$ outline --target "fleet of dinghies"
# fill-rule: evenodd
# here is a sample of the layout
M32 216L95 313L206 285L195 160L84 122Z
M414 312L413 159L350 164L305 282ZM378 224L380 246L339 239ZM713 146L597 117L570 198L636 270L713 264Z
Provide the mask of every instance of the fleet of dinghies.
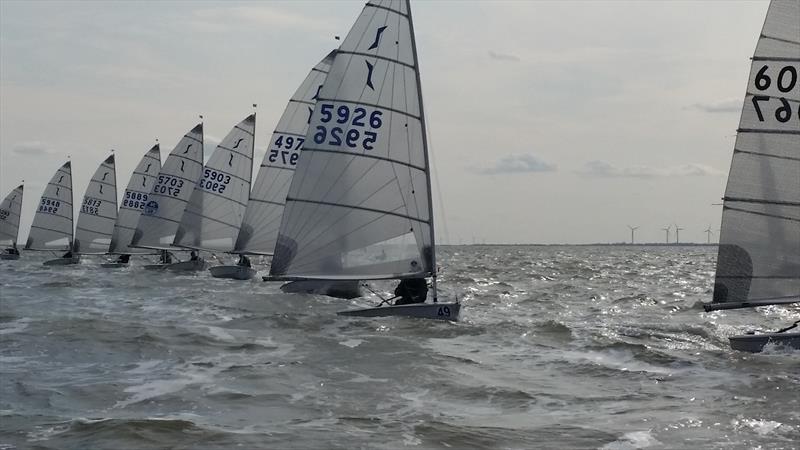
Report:
M80 205L77 227L73 228L73 202L71 161L59 168L44 190L24 249L63 252L62 256L44 263L48 265L78 265L81 255L106 255L118 257L100 265L108 269L128 266L131 255L160 255L159 263L142 265L147 270L202 271L207 264L198 251L239 256L237 262L209 268L214 277L248 280L256 275L248 256L273 257L267 281L290 281L282 288L288 292L312 292L349 298L359 296L362 280L432 280L432 301L426 304L427 290L417 291L413 303L345 311L347 315L373 316L396 315L457 321L461 304L438 302L430 168L418 62L409 0L378 0L367 3L343 43L314 66L293 95L272 134L254 183L251 183L255 143L256 115L252 114L233 127L204 165L203 122L188 131L161 165L159 145L152 147L139 162L118 205L114 154L105 159L93 175ZM4 199L0 213L0 243L9 246L2 259L18 259L17 241L23 189L21 185ZM192 256L186 261L173 261L174 253L190 251Z
M36 210L25 250L64 251L63 257L47 261L46 265L78 264L81 255L117 255L118 259L101 265L107 268L127 266L131 255L160 253L160 262L144 268L189 271L204 270L206 262L195 254L200 251L238 256L238 262L209 268L214 277L247 280L256 275L248 256L273 257L265 281L289 282L281 287L285 292L311 292L347 298L360 296L364 280L401 280L398 289L417 289L414 299L393 305L343 311L342 315L371 317L393 315L450 320L459 319L460 303L438 301L436 252L428 141L413 23L408 0L374 0L367 4L340 46L312 68L289 102L272 134L255 180L251 184L257 115L251 114L229 131L204 166L202 122L191 129L170 153L162 168L158 144L149 150L136 167L118 206L114 154L104 160L93 176L83 198L74 235L71 162L61 165L46 187ZM800 0L772 0L754 56L724 200L720 241L713 300L705 306L708 311L800 302L800 109ZM8 246L1 259L18 259L17 242L23 191L20 184L0 204L0 244ZM800 348L800 334L788 328L771 333L755 333L731 337L732 348L757 352L770 342ZM172 262L172 252L192 251L190 260ZM427 302L426 278L432 279L432 302Z

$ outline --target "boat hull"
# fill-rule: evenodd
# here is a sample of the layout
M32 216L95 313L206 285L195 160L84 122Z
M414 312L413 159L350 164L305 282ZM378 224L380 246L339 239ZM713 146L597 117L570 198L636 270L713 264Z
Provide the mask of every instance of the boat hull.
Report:
M81 258L77 257L73 257L71 258L58 258L51 260L46 261L42 264L48 266L59 266L72 265L79 264Z
M800 332L796 333L785 333L774 333L752 334L733 336L729 338L731 348L735 350L756 353L761 352L766 344L773 344L777 346L782 346L800 350Z
M1 254L0 255L0 260L18 260L20 256L16 254L11 254L3 253Z
M420 303L418 304L413 304L393 306L387 306L341 311L336 314L343 316L360 317L380 317L397 316L440 320L459 321L461 303Z
M122 268L129 267L129 263L109 262L107 263L101 263L100 267L105 268Z
M217 266L209 268L212 276L216 278L223 278L241 280L248 280L253 278L256 273L255 269L248 267L233 265L229 265L227 266Z
M345 299L350 299L362 296L359 280L347 280L343 281L325 280L301 280L287 283L281 286L281 291L287 293L301 293L322 295ZM268 276L263 279L269 281Z
M166 265L165 269L172 271L200 271L205 269L206 263L204 259L200 258L201 259L185 261Z
M167 264L159 263L157 264L147 264L142 267L146 270L162 270L171 264Z

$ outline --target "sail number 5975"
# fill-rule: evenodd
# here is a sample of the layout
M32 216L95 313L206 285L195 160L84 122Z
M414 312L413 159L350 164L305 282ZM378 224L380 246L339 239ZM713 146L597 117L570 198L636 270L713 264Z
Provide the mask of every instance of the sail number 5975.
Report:
M377 130L382 126L382 119L383 111L375 110L368 114L367 110L362 107L355 107L352 111L348 105L341 105L337 107L332 104L322 104L319 110L321 123L329 125L317 125L313 139L316 144L327 144L333 146L341 146L345 145L350 148L360 147L366 150L373 150L378 136Z

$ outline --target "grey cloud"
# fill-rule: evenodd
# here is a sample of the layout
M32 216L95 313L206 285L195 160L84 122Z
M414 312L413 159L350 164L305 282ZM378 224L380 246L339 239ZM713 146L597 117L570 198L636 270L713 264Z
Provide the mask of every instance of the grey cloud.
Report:
M586 163L583 169L576 172L580 174L594 177L605 178L646 178L669 177L698 176L717 176L724 175L724 173L711 167L702 164L692 163L676 166L660 168L656 168L648 166L616 166L608 162L599 160L595 160Z
M12 148L13 153L25 156L41 156L54 153L50 146L40 141L29 141L15 144Z
M489 58L500 61L504 61L519 62L520 58L514 55L509 54L499 53L489 50L488 52Z
M556 166L542 160L531 154L521 154L519 155L510 155L502 158L496 162L490 167L472 169L474 172L485 175L500 174L526 173L545 172L551 172L556 171Z
M710 113L733 113L741 111L742 104L741 100L731 100L717 103L696 103L685 107L685 109L694 110Z

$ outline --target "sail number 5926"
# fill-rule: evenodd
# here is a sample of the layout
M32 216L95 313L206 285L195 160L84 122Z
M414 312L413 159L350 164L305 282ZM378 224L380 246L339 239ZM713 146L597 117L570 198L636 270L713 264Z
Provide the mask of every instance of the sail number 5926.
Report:
M313 139L316 144L327 144L333 146L341 146L345 145L350 148L360 147L366 150L373 150L378 136L377 131L382 125L382 119L383 111L375 110L368 114L367 110L362 107L355 107L352 111L348 105L341 105L337 107L332 104L322 104L319 110L321 123L329 125L317 125Z

